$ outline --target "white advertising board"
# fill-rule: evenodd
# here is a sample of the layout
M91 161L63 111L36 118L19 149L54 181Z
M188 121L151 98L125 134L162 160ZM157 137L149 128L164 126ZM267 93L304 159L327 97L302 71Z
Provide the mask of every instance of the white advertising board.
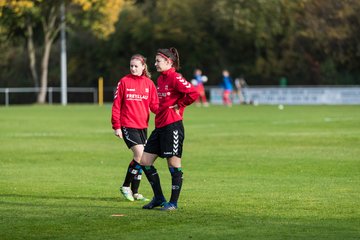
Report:
M327 104L332 105L360 104L360 87L355 86L353 87L249 87L243 90L243 94L247 103L264 104L276 104L299 105L312 105L321 104L325 105ZM213 104L222 104L222 88L210 88L210 102ZM239 98L233 93L232 98L234 104L239 104Z

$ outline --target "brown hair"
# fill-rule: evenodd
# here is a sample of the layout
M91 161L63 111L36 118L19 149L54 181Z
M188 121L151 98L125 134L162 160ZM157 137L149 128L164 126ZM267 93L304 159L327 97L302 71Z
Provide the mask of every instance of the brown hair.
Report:
M173 67L177 70L181 69L180 68L180 64L179 55L177 49L173 47L172 47L168 49L158 49L156 53L164 57L165 56L166 58L171 59L173 63Z
M143 56L140 54L136 54L132 56L131 59L131 60L136 59L138 60L145 66L142 76L147 76L145 77L151 78L151 75L149 71L148 72L148 67L146 61L147 59Z

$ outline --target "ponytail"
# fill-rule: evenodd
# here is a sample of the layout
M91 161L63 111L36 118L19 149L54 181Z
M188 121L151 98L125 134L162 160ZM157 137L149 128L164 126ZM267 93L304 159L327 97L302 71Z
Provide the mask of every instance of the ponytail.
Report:
M151 78L151 74L148 70L148 67L146 63L145 66L145 67L143 75L147 76L146 77L150 79Z
M172 47L169 49L173 55L175 59L174 58L173 64L176 70L179 70L180 68L180 64L179 55L177 49L173 47Z

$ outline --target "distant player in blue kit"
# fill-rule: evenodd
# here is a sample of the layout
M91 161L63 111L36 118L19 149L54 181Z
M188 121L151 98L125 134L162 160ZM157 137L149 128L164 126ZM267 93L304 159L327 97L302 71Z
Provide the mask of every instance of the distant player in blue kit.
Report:
M232 106L232 102L231 97L230 99L233 90L232 81L228 70L223 70L223 77L222 81L223 93L223 104L226 106L230 107Z

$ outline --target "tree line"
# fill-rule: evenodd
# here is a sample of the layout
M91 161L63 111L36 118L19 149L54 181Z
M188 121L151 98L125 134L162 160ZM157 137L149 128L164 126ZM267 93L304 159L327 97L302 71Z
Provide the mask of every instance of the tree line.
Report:
M129 58L136 52L148 57L148 63L155 80L154 54L158 48L175 47L179 50L183 75L190 81L194 68L201 68L209 79L209 85L219 85L222 69L228 69L233 77L244 76L249 85L278 85L281 78L286 78L289 85L360 85L360 1L356 0L200 0L133 0L129 1L113 0L68 0L64 1L26 0L21 1L7 0L1 2L0 41L1 39L0 54L1 60L0 87L40 86L45 51L47 47L47 31L53 15L54 32L49 36L52 44L48 61L47 86L60 86L60 50L57 26L60 22L58 9L63 2L66 6L68 59L68 86L96 86L97 80L101 75L105 80L105 86L113 87L121 76L128 73Z

